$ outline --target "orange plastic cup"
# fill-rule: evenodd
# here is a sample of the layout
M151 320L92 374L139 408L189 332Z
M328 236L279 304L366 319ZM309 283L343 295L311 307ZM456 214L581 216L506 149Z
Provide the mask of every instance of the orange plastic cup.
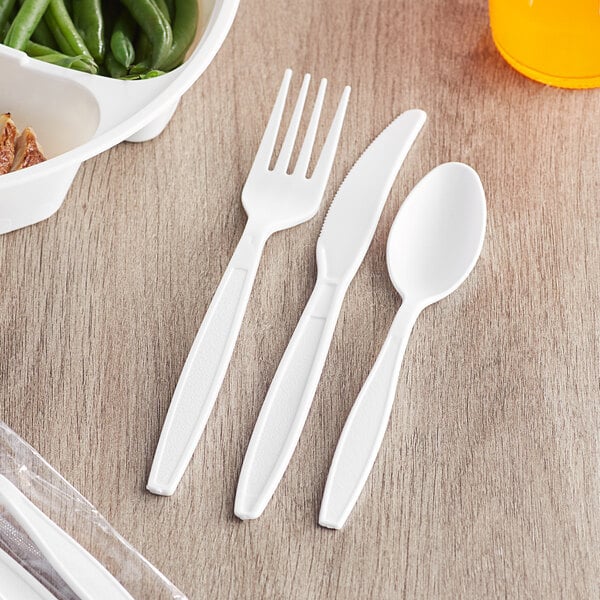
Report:
M600 87L600 0L490 0L489 5L492 34L497 48L506 61L519 72L534 80L555 86L570 88L585 88Z

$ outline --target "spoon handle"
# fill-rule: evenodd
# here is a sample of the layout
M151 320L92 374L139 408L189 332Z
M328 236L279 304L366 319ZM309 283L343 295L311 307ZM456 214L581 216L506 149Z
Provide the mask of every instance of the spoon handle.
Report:
M163 427L155 454L147 485L148 491L160 495L173 495L199 441L224 379L241 326L267 236L249 222L240 240L209 306L185 363L174 393Z
M326 483L319 516L319 525L338 530L343 526L360 494L372 468L384 436L395 396L400 368L409 336L420 309L405 302L398 311L377 359L358 396L347 419L336 448Z

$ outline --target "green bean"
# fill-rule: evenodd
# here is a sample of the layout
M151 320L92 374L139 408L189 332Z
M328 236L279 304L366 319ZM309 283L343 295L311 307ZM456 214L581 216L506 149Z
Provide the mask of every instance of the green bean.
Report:
M165 74L165 71L154 69L136 74L129 74L120 78L126 80L142 80L151 79Z
M105 51L104 22L101 4L101 0L72 0L72 12L74 24L83 39L93 58L100 63L103 61Z
M139 79L149 79L157 77L165 74L165 71L163 71L158 69L154 69L142 74L140 74Z
M90 52L70 17L67 11L63 0L50 0L47 11L44 17L46 22L53 34L61 51L66 54L75 56L84 55L93 58Z
M115 0L102 0L102 9L104 24L104 37L105 53L110 49L110 38L116 21L121 9L120 3Z
M150 40L143 30L138 30L138 35L136 39L136 56L138 56L143 60L148 60L149 62L152 52L152 46Z
M31 36L31 40L37 43L44 45L48 47L54 47L56 44L55 40L44 21L42 18L34 31ZM19 0L19 6L22 6L25 0Z
M48 11L44 16L43 22L45 23L53 38L54 38L56 47L64 53L68 55L73 55L70 44L58 26L54 18L50 15Z
M46 46L51 48L55 48L57 44L55 39L45 21L42 19L33 33L30 39L35 42Z
M22 51L45 12L49 4L49 0L26 0L18 12L4 39L4 44Z
M193 41L196 33L198 20L198 3L194 0L175 0L175 18L173 28L172 27L174 42L168 56L162 67L162 71L170 71L182 63L186 53ZM137 64L131 67L130 72L132 75L144 73L150 70L151 67L148 62L142 58ZM144 56L141 50L135 54L138 58Z
M114 26L110 41L110 47L113 57L124 67L129 68L135 59L135 51L133 41L137 26L133 18L127 10L123 9Z
M29 41L25 46L25 50L29 56L53 64L64 67L71 68L93 74L97 73L97 67L93 60L84 55L76 56L69 56L55 50L46 46Z
M150 64L152 51L152 47L149 39L143 30L138 30L137 36L135 42L135 55L137 63L132 65L129 69L130 74L137 74L146 72L151 69Z
M152 54L149 66L151 68L161 68L170 52L173 40L173 36L170 24L168 22L153 0L121 0L121 2L129 11L142 30L146 33L152 45Z
M175 7L174 0L164 0L165 3L167 7L170 17L170 22L172 23L174 19L175 13Z
M167 4L165 0L154 0L155 3L157 7L165 17L170 24L171 22L171 15Z
M4 23L0 29L0 40L4 40L4 39L10 28L11 24L11 20L9 20Z
M168 57L164 65L165 70L171 70L178 66L182 63L186 53L194 40L196 34L198 19L198 5L197 0L175 0L175 16L173 28L173 36L174 42Z
M98 67L95 62L90 62L90 59L86 56L82 55L78 56L68 56L61 53L54 52L52 54L36 57L36 60L40 60L55 65L76 70L94 75L98 73Z
M102 74L121 79L146 79L157 76L180 65L196 36L199 13L197 0L0 0L0 41L5 31L5 43L47 62L96 74L100 63ZM21 8L13 15L20 2Z
M8 22L10 18L12 12L15 5L16 0L0 0L0 31L2 31Z
M127 68L122 65L116 58L112 53L110 48L108 48L105 55L105 60L104 64L109 76L115 78L122 78L126 76L128 72Z

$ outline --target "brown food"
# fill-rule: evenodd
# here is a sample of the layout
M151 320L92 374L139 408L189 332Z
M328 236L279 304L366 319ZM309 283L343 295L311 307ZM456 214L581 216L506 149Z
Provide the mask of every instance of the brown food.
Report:
M13 165L15 153L15 140L17 136L17 128L12 120L9 112L4 114L0 114L0 175L7 173L10 171Z
M26 127L20 135L9 113L0 114L0 175L15 171L37 164L46 160L42 150L38 142L34 132L30 127Z
M15 144L15 156L11 171L16 171L42 162L46 160L42 150L38 143L35 133L30 127L26 127L18 137Z

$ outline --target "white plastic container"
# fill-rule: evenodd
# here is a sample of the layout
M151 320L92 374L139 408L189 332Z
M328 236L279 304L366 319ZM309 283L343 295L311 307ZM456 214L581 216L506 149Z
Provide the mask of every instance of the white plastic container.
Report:
M191 55L182 65L170 73L148 80L123 81L85 73L53 65L29 57L24 53L0 44L0 113L10 112L19 130L29 125L34 129L48 159L40 164L0 176L0 235L46 219L60 207L82 162L125 140L140 142L154 138L165 128L173 114L183 93L196 81L210 63L222 44L231 26L240 0L198 0L200 8L199 37Z

